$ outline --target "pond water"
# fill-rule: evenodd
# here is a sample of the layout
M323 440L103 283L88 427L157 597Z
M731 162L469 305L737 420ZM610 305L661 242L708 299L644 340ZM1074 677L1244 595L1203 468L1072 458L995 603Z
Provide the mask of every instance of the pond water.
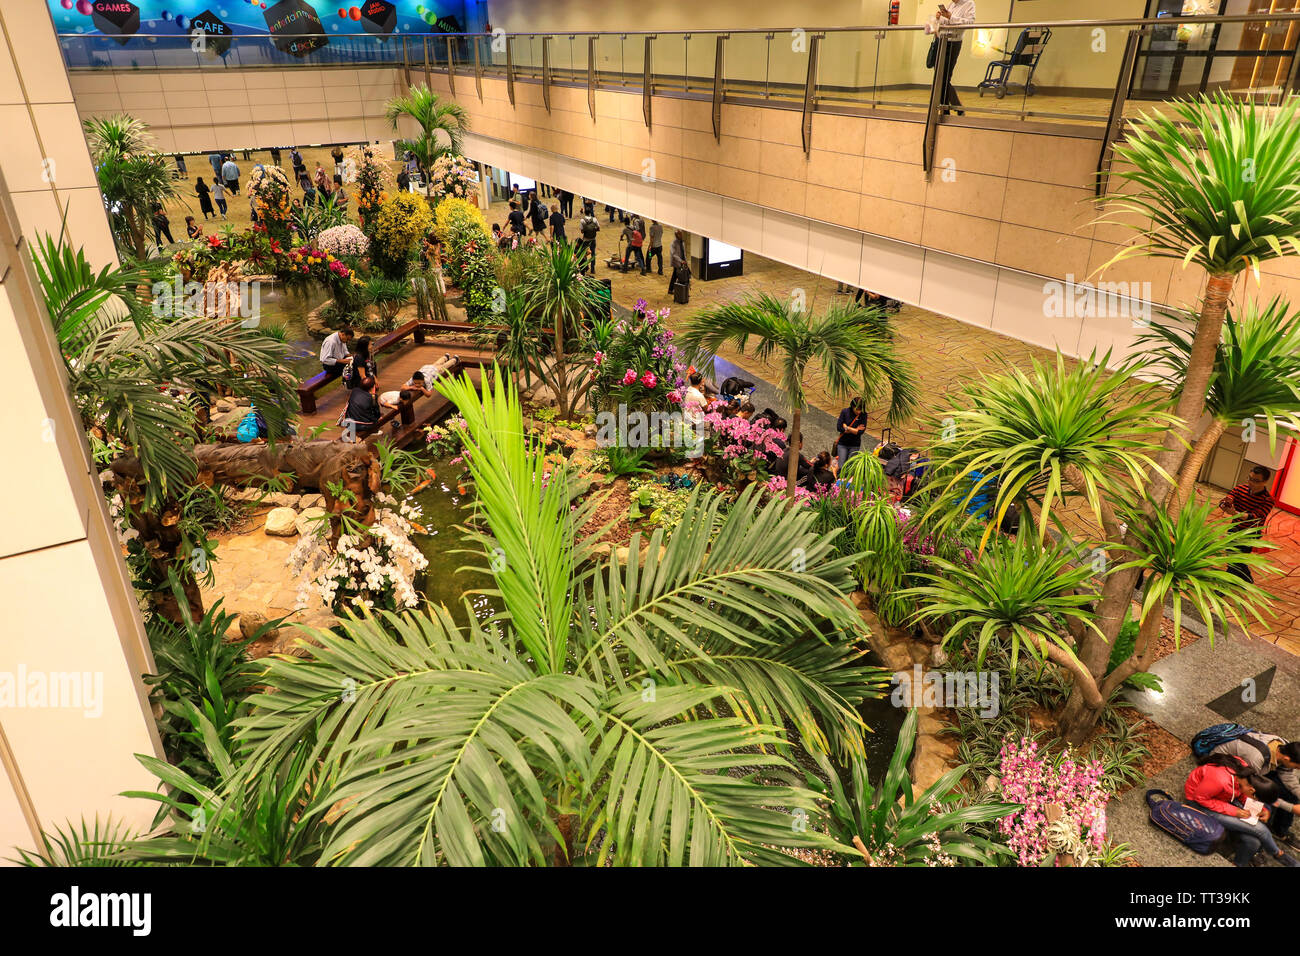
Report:
M260 316L263 327L285 327L286 340L291 349L288 364L300 377L309 377L320 371L319 360L320 343L308 333L306 316L329 299L330 295L324 287L313 282L305 292L292 292L274 280L263 280L260 291Z
M469 548L458 528L469 519L472 498L460 495L456 483L462 467L449 465L447 459L431 459L429 463L437 478L412 498L423 510L422 524L429 533L415 538L415 542L429 561L429 567L416 582L417 589L433 603L445 605L461 625L468 622L463 596L467 590L492 586L490 576L463 569L466 565L484 563L483 555L473 553L456 553ZM872 732L865 739L868 767L873 785L882 781L893 753L898 734L907 713L906 709L894 707L887 696L881 699L865 701L858 711ZM498 609L495 601L482 595L469 595L471 611L480 622L484 622ZM881 661L872 652L866 662L880 667ZM814 765L805 763L810 771Z

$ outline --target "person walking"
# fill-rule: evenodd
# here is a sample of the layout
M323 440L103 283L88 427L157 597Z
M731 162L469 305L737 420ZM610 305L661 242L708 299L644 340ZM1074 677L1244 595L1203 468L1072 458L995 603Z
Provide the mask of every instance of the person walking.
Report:
M317 198L317 193L309 178L304 174L300 180L300 187L303 192L302 200L304 207L315 206Z
M187 168L185 159L183 155L178 153L173 156L180 178L187 177Z
M836 424L838 435L836 446L836 455L839 468L843 468L849 458L860 451L862 436L867 424L867 417L865 412L863 398L854 396L850 401L849 406L840 412Z
M572 213L574 194L567 190L561 190L558 192L559 208L561 214L566 218L572 218Z
M681 230L676 230L670 249L670 259L671 275L668 291L674 297L674 301L678 304L686 304L689 300L689 287L691 275L686 253L685 242L685 233Z
M211 189L212 198L222 219L227 219L227 201L225 198L225 187L220 179L214 179Z
M318 191L322 193L329 193L327 174L318 160L313 175L313 181Z
M538 198L537 193L533 191L531 198L529 209L529 216L531 221L532 231L535 235L544 233L547 227L547 214L545 208Z
M648 251L646 255L646 263L645 272L649 271L650 263L657 258L658 263L657 272L659 276L663 276L663 256L662 243L663 225L657 221L651 221L648 233Z
M195 193L199 200L200 209L205 219L214 218L216 214L214 211L210 195L210 189L201 176L196 178L195 187Z
M946 114L954 108L959 116L965 116L961 101L952 84L952 78L961 50L965 31L948 31L949 56L944 76L941 99L945 106L944 113ZM940 28L976 23L976 7L975 0L953 0L951 10L946 4L940 4L936 15Z
M331 152L331 156L335 164L334 175L341 179L344 173L344 152L342 146L336 145Z
M631 217L623 229L622 236L628 243L622 264L622 271L627 273L630 259L639 264L641 275L646 274L647 270L642 248L644 239L643 233L637 227L638 220Z
M281 166L282 153L278 147L271 147L269 151L272 162L278 167Z
M551 205L551 214L549 218L549 223L551 231L551 242L562 242L566 241L565 226L565 218L560 209L560 205L556 203Z
M221 172L223 161L222 155L218 152L213 152L208 155L209 163L213 169L214 179L220 180L221 176Z
M594 214L594 208L589 205L584 208L584 213L579 223L579 239L577 245L579 256L583 258L581 267L584 272L590 269L590 274L595 275L596 247L596 240L600 227L599 221Z
M1262 537L1267 519L1276 502L1267 487L1273 473L1267 466L1257 465L1251 470L1246 483L1236 486L1219 502L1219 508L1230 515L1234 529L1242 531L1254 531ZM1234 563L1227 566L1230 572L1253 584L1253 575L1248 565ZM1250 553L1254 547L1250 545L1242 545L1239 549L1241 553Z
M170 224L162 205L155 203L153 208L152 221L156 243L162 249L162 236L166 236L169 245L175 242L170 230Z
M234 195L237 195L239 191L239 180L240 172L239 168L235 162L232 154L228 154L226 161L222 164L221 174L227 189Z
M519 206L518 202L512 199L509 203L510 212L507 217L507 221L514 236L522 238L526 232L525 218L523 213Z

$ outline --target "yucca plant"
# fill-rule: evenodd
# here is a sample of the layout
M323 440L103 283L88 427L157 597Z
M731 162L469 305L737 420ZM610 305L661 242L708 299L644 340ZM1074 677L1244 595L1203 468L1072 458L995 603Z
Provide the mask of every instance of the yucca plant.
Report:
M790 453L786 478L787 496L793 501L797 488L798 453L802 415L808 404L806 387L811 364L819 368L828 391L835 396L861 395L870 403L889 395L889 419L896 422L911 413L917 398L912 368L894 349L891 334L880 310L853 305L832 308L820 316L814 316L804 306L763 294L744 300L698 311L683 329L682 347L687 353L698 352L710 361L720 348L731 344L743 355L752 342L756 359L763 361L776 356L781 370L778 385L783 389L791 405Z
M546 384L553 389L559 407L558 414L563 420L570 417L591 386L591 357L566 352L566 342L580 334L586 319L602 300L602 288L595 280L584 273L582 260L574 246L567 243L554 243L540 250L526 282L520 306L528 318L552 324L554 349L550 362L543 363L538 356L535 369Z
M1278 422L1300 431L1300 313L1293 312L1287 301L1275 297L1263 306L1254 299L1225 317L1222 339L1215 354L1213 371L1205 398L1205 409L1212 419L1181 466L1172 506L1175 510L1189 500L1202 467L1228 427L1239 427L1253 435L1256 419L1262 419L1268 433L1270 452L1276 448ZM1195 339L1180 322L1158 322L1138 341L1175 395L1180 393L1186 381ZM1169 316L1192 321L1194 316Z
M1300 252L1300 122L1296 121L1297 97L1287 97L1279 106L1264 106L1220 92L1166 105L1161 112L1143 113L1114 150L1118 169L1112 174L1131 188L1102 198L1103 220L1130 229L1134 235L1103 267L1137 255L1170 258L1202 267L1208 274L1208 283L1197 319L1184 379L1175 410L1179 424L1167 434L1158 460L1163 472L1152 476L1151 498L1162 503L1189 445L1190 431L1200 419L1234 279L1248 269L1258 278L1262 262Z
M1171 605L1175 645L1179 640L1184 610L1190 606L1204 623L1213 642L1217 623L1225 631L1231 622L1246 631L1248 618L1263 624L1261 610L1272 603L1267 592L1228 569L1233 564L1252 569L1268 568L1267 557L1252 550L1260 542L1255 528L1239 528L1227 522L1210 521L1214 505L1191 503L1174 515L1160 509L1128 514L1134 557L1115 569L1137 568L1144 572L1141 621L1133 656L1113 668L1100 687L1105 699L1132 674L1150 669L1166 601Z
M1039 508L1038 539L1043 541L1054 506L1067 496L1083 495L1099 524L1117 532L1110 499L1125 497L1127 487L1144 480L1160 438L1174 422L1163 406L1165 399L1154 386L1135 377L1141 363L1134 360L1108 370L1109 353L1069 366L1058 352L1054 366L1033 359L1028 370L1012 366L964 387L942 427L937 428L936 463L929 486L938 495L930 512L961 516L977 495L996 490L996 499L984 540L999 526L1012 502L1034 499Z
M998 802L970 803L957 786L968 767L952 768L926 790L916 794L908 768L917 733L918 711L910 710L904 722L888 770L879 785L872 785L864 759L854 758L848 768L849 781L846 785L836 768L821 758L821 778L807 773L809 785L825 794L829 800L826 818L830 834L836 841L839 852L850 855L851 864L873 866L995 865L1010 853L1004 846L966 831L972 827L1016 812L1018 805Z
M300 758L320 771L312 795L333 810L320 861L345 864L690 864L795 863L780 847L829 847L829 838L794 825L792 814L816 812L817 795L807 788L771 782L793 771L787 756L794 734L805 749L845 756L863 752L859 702L883 688L884 674L866 665L852 642L861 636L861 619L846 600L853 557L836 557L832 538L815 533L812 515L747 493L720 519L718 496L696 489L674 534L654 533L643 556L635 535L626 562L598 559L578 531L592 519L594 501L571 509L565 472L552 473L539 444L525 436L519 400L507 376L492 374L479 394L467 377L438 384L468 422L467 459L479 494L472 543L485 560L501 612L489 625L457 625L448 610L347 620L337 632L315 632L304 659L274 659L239 740L247 749L230 801L249 801L264 778L282 779Z
M977 666L982 666L995 641L1010 648L1010 668L1015 671L1022 649L1039 661L1048 660L1071 672L1073 678L1091 689L1090 698L1099 696L1098 683L1076 659L1069 636L1057 623L1075 620L1092 628L1091 600L1095 599L1091 565L1074 563L1078 557L1067 547L1054 543L1043 547L1032 536L1022 535L1015 538L997 538L971 565L934 556L934 571L917 574L924 583L908 591L918 602L917 618L945 624L944 641L959 645L968 638L975 640Z

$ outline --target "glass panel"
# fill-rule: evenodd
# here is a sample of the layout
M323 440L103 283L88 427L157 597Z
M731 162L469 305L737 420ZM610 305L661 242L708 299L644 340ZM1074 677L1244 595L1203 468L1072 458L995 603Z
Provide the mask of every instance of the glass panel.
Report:
M713 87L716 49L716 34L696 34L691 36L688 46L686 69L690 90L696 93L705 93L711 95ZM724 48L732 41L724 41Z
M854 31L829 33L820 42L817 84L817 104L863 107L871 107L876 100L877 62L881 43L876 32Z
M597 37L596 54L597 84L605 88L618 88L624 84L621 74L622 56L622 41L618 34L604 34Z
M686 66L688 55L688 47L692 41L688 41L683 34L659 34L652 42L652 68L654 76L654 88L657 92L670 90L682 91L686 89Z
M724 89L727 94L750 97L762 97L766 94L769 42L765 33L732 33L725 46L724 59Z
M644 75L644 47L645 39L643 35L631 34L625 37L622 42L622 48L624 83L627 88L641 90L643 85Z
M774 100L803 102L808 70L808 53L811 43L809 34L802 30L775 33L771 42L768 83L768 97Z

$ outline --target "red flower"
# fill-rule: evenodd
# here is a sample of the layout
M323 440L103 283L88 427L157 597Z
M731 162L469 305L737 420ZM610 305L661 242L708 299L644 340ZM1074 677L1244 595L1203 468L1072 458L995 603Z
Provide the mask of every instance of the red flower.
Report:
M214 249L221 248L223 244L220 235L212 234L207 237L210 248Z
M647 388L654 388L657 383L657 378L652 371L648 370L641 376L640 381L643 386Z

